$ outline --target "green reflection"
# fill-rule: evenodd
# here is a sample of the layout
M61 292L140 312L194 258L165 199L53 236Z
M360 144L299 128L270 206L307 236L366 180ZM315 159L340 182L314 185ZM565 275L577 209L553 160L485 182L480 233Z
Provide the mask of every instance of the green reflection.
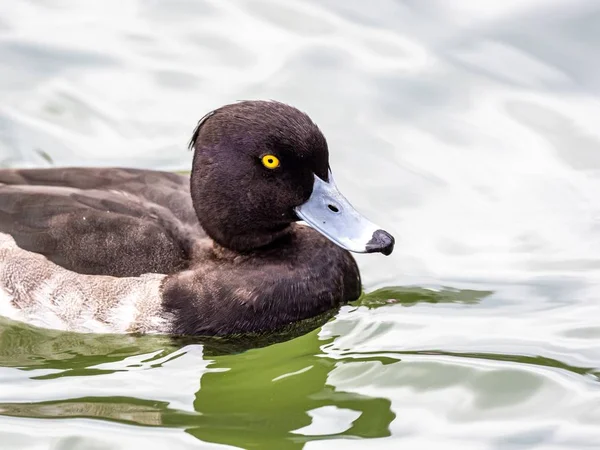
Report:
M468 290L464 289L462 290L448 287L444 287L438 290L427 289L420 287L391 286L379 289L369 293L364 293L354 304L357 306L364 306L370 308L376 308L382 306L397 304L404 306L413 306L420 303L457 303L470 305L474 305L480 303L485 298L493 294L493 291Z
M147 336L139 337L124 335L83 334L43 329L5 319L0 317L0 367L17 367L25 370L32 369L54 369L66 371L61 376L78 375L87 375L86 371L96 370L88 367L103 363L120 361L127 357L152 352L158 349L164 349L164 355L175 349L172 340L167 337L157 336Z
M542 366L584 375L594 374L594 368L576 367L541 356L507 355L479 353L452 353L437 349L376 353L338 352L335 358L326 355L335 348L335 337L324 339L319 337L320 328L337 312L332 312L272 335L221 339L172 339L168 337L78 334L46 330L0 319L0 366L24 370L52 369L58 372L40 375L34 372L22 383L44 383L49 378L72 377L88 377L117 371L93 368L98 364L122 361L130 356L147 355L146 362L168 356L190 343L202 343L204 359L211 361L208 369L198 369L200 389L196 392L192 412L177 410L164 401L135 398L135 391L129 396L114 396L116 386L107 381L106 389L95 397L75 398L64 391L64 398L52 401L0 404L0 415L42 418L90 418L136 425L180 428L201 440L247 448L276 449L302 449L307 441L335 438L364 439L390 436L390 424L397 418L386 395L392 388L407 387L413 390L427 391L449 385L465 384L472 371L463 364L452 365L453 371L444 365L402 360L405 355L443 355L448 357L499 360L519 364ZM409 306L422 302L476 305L493 292L445 289L437 291L410 287L390 287L363 295L355 304L366 308ZM502 369L471 379L471 388L488 393L504 382L504 390L511 390L516 376L523 389L504 399L505 404L512 404L537 388L536 379ZM343 334L352 334L353 341L363 340L365 332L379 332L392 325L384 323L376 330L343 330ZM349 392L370 383L381 396L369 396ZM495 398L482 397L480 407L494 408L500 402ZM182 387L165 383L164 392ZM136 372L127 374L135 381ZM323 421L323 414L334 421ZM154 370L149 363L146 373Z
M111 396L110 382L106 389L107 397L69 398L57 401L0 404L0 415L45 418L92 418L140 425L184 428L191 434L204 441L234 445L244 448L302 448L305 442L314 439L327 439L330 435L365 438L389 436L389 426L394 417L389 400L336 391L327 381L329 373L344 362L331 359L322 354L321 347L331 341L320 340L316 326L331 318L329 313L310 323L299 324L277 335L235 339L203 340L204 355L212 361L209 372L202 375L194 406L197 414L170 409L166 402ZM6 320L0 320L0 366L18 368L22 370L54 369L60 372L33 376L27 382L39 383L51 378L91 376L115 371L91 367L102 363L121 361L125 358L157 352L153 359L170 354L182 346L198 340L147 336L141 337L68 333L42 329ZM356 417L341 432L329 433L326 427L314 435L292 432L311 424L310 412L327 405L356 412ZM178 389L176 385L164 389ZM298 332L304 334L293 339ZM250 348L253 343L260 348ZM314 330L305 333L310 326Z
M291 432L311 424L311 418L307 412L325 406L333 406L358 412L360 416L335 436L371 438L389 436L389 426L396 415L390 410L391 402L385 398L370 397L338 391L328 383L328 375L337 365L345 363L325 357L320 349L327 341L319 340L316 330L299 338L258 350L252 350L240 355L226 355L217 357L211 368L219 368L227 370L219 373L207 373L202 379L202 386L197 395L195 409L203 415L195 427L189 428L188 432L206 441L222 443L249 448L302 448L305 441L328 438L327 432L316 436L305 436Z
M162 402L139 401L135 399L114 397L116 398L91 398L73 399L66 401L62 401L31 403L0 403L0 414L15 417L30 417L54 419L79 418L100 418L104 420L141 425L163 426L163 416L167 410L166 404Z

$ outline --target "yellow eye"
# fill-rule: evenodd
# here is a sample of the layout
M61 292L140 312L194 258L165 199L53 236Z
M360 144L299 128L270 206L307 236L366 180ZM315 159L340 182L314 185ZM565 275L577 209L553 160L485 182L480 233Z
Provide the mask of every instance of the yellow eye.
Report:
M275 156L270 154L262 157L262 162L265 167L269 169L273 169L277 168L280 164L280 163L279 159Z

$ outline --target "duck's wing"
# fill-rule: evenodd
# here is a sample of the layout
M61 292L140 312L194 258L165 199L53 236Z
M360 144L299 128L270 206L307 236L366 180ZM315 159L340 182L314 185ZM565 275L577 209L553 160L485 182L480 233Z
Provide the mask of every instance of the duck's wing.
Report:
M0 231L12 236L20 248L46 256L51 261L76 273L119 276L136 276L143 273L171 273L185 266L189 255L188 243L199 230L183 222L166 207L121 190L114 191L45 185L32 185L0 184Z
M108 167L60 167L56 168L10 169L0 169L0 185L25 186L65 187L83 190L93 190L122 192L159 205L167 209L182 222L192 225L197 225L197 218L192 205L189 188L189 177L184 175L171 172L130 168Z

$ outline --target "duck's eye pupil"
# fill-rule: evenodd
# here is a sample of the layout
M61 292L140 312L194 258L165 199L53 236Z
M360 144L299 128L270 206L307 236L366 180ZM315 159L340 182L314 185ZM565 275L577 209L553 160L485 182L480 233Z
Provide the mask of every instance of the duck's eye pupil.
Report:
M272 155L266 155L262 157L262 162L264 166L270 169L274 169L277 168L280 164L279 160L276 156Z

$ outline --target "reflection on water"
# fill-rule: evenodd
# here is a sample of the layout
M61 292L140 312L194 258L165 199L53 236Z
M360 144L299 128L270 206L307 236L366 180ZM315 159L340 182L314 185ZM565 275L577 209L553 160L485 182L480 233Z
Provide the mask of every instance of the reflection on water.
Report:
M105 420L113 420L138 424L159 426L163 424L161 411L153 405L143 405L132 403L113 403L101 401L70 401L68 402L57 402L31 403L24 404L14 403L0 404L0 413L6 416L52 418L71 418L84 417L101 418Z
M336 182L358 209L398 237L393 256L357 255L367 293L353 304L277 335L241 340L173 340L161 337L99 336L44 331L0 320L0 438L2 449L47 448L147 448L394 448L523 449L599 448L600 274L600 127L600 62L596 56L600 37L600 6L593 0L506 0L502 2L379 0L367 6L359 1L178 0L174 1L82 2L74 0L0 1L0 166L117 165L187 171L192 157L186 146L197 119L213 108L242 98L276 98L306 110L327 134Z
M219 356L210 361L196 360L194 354L203 350L201 344L179 348L166 339L140 338L125 343L112 336L89 336L85 345L79 345L77 335L34 330L11 323L4 326L0 334L3 344L0 353L3 368L0 375L4 389L0 396L0 415L17 417L56 418L93 418L142 425L181 428L205 441L264 448L280 448L281 442L289 442L289 448L302 448L306 441L331 437L376 437L389 436L389 426L395 415L390 409L390 399L336 390L327 384L327 376L338 366L338 361L326 357L320 350L325 341L319 339L317 331L266 348ZM340 411L352 411L352 419L343 426L339 422ZM160 386L170 386L166 393L172 396L160 401ZM24 362L20 355L25 347L28 357ZM153 391L157 393L154 400L145 399ZM25 339L14 339L18 334L25 335ZM327 420L337 422L334 429ZM190 399L190 405L181 399Z
M549 358L516 353L508 354L454 352L445 350L449 343L439 339L438 346L410 351L408 339L393 339L394 327L379 319L365 325L373 311L384 311L388 315L402 305L418 308L447 304L473 309L495 294L489 291L445 289L387 288L367 294L324 326L302 335L248 351L248 344L201 342L185 345L166 337L137 337L85 335L41 330L4 320L0 328L0 379L4 388L0 394L0 415L9 418L60 420L99 419L106 422L184 432L201 442L231 445L237 448L319 448L319 443L333 440L344 447L355 439L375 439L387 448L384 438L404 437L409 443L458 441L462 445L484 441L501 443L513 439L516 444L544 442L564 413L569 411L572 430L593 432L600 410L588 407L599 402L598 368L569 365ZM418 342L419 338L418 320L404 331ZM108 442L86 430L84 438L101 445ZM487 424L487 433L473 433L468 424ZM56 437L57 445L67 445L70 437ZM9 442L18 442L27 434L14 438L7 434ZM384 338L388 348L372 342ZM511 437L499 431L509 427ZM440 318L431 313L433 323Z
M369 308L375 308L384 305L399 304L405 306L413 306L419 303L452 303L475 304L480 302L480 300L492 294L492 291L461 290L452 288L432 289L425 289L417 287L405 287L385 287L371 292L367 295L363 295L355 304Z

